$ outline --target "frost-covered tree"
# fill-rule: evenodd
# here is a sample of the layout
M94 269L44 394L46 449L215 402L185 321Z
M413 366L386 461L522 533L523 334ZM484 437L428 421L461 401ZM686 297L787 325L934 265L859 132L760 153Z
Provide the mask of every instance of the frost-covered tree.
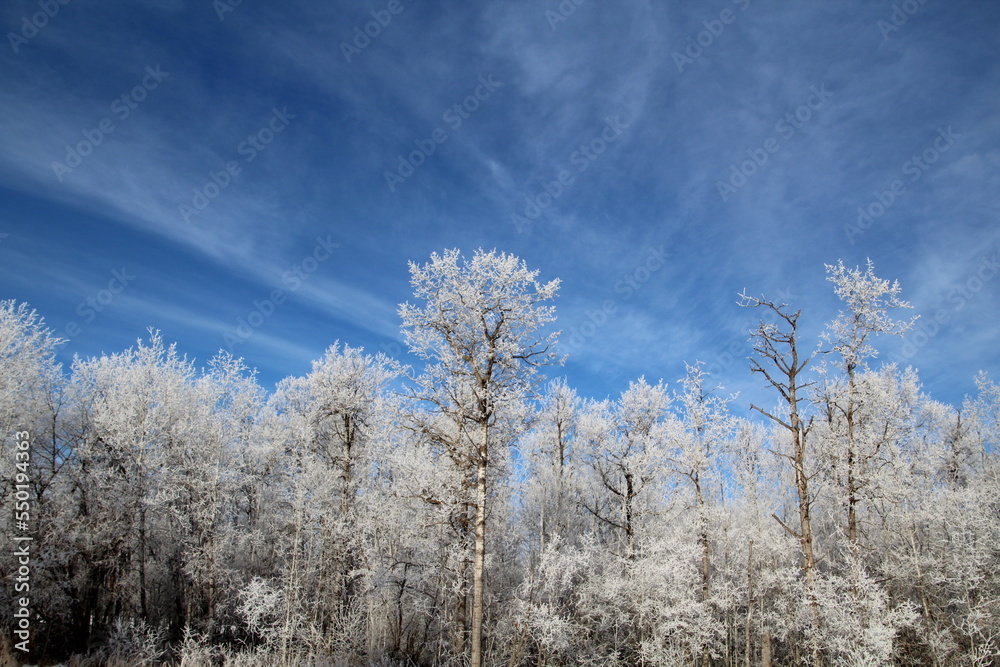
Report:
M825 386L821 397L829 426L828 447L834 458L834 470L845 497L847 537L855 569L859 566L858 506L869 479L872 460L877 458L882 440L877 436L866 439L859 436L867 427L858 420L863 414L863 403L868 399L859 388L858 376L867 369L867 360L877 355L873 339L882 334L901 335L912 326L913 320L906 322L892 319L889 310L912 307L898 297L901 290L899 283L877 278L873 264L869 258L865 271L846 268L841 260L837 265L826 265L829 281L834 283L836 293L846 307L827 327L823 337L832 356L831 363L843 375L838 378L825 373Z
M663 488L662 472L668 437L670 395L662 381L652 386L643 378L631 383L616 401L591 402L584 411L579 429L586 448L586 463L593 473L593 493L584 493L583 506L598 522L599 526L610 530L612 545L627 560L634 559L644 516L656 510L663 500L656 490Z
M722 492L723 477L721 468L734 425L728 415L726 399L713 394L713 390L706 387L706 375L699 365L686 367L687 373L682 383L684 391L675 397L674 402L680 413L673 429L668 457L670 471L679 478L680 484L690 488L691 504L697 517L698 541L701 551L702 598L707 601L710 587L710 556L711 550L709 530L710 512L719 509Z
M519 537L527 548L524 579L519 589L519 603L516 609L521 618L514 642L523 642L526 655L537 655L538 662L545 662L568 656L574 629L574 621L575 573L580 571L580 551L583 547L588 521L581 507L581 453L577 433L583 402L563 378L549 383L540 400L529 431L519 442L520 461L525 479L522 486L518 530Z
M65 341L54 336L38 313L26 304L8 300L0 302L0 426L2 437L0 444L0 503L4 503L12 489L15 460L13 445L17 431L30 443L30 476L34 501L39 505L38 510L43 511L49 489L57 483L56 479L66 462L68 455L59 434L60 413L64 406L64 378L55 357L57 348ZM11 511L5 517L14 516Z
M970 439L976 444L975 458L980 459L979 465L984 478L1000 490L1000 472L997 468L997 454L1000 449L1000 384L990 379L986 373L981 372L975 379L978 395L966 401L963 407Z
M666 467L674 475L688 500L682 502L691 513L700 555L701 602L707 609L711 595L713 522L722 509L724 476L723 467L735 424L728 414L728 400L714 394L715 390L706 386L706 374L698 364L686 367L686 375L682 382L682 391L675 395L673 402L679 414L672 424ZM702 652L702 664L707 667L711 661L711 648ZM714 625L706 621L705 626Z
M799 542L805 595L809 600L811 615L810 634L816 638L821 618L819 603L816 596L817 562L814 527L814 508L817 498L810 485L815 479L817 471L812 465L816 453L811 451L809 437L813 422L811 417L806 417L801 402L807 400L807 392L813 383L805 380L803 371L811 359L800 353L799 322L801 311L790 312L787 304L774 302L763 297L751 297L744 292L741 296L740 306L762 309L775 318L774 322L761 321L752 333L754 355L750 359L751 371L763 376L767 382L779 395L778 409L769 411L753 404L751 408L768 418L776 428L789 434L790 447L773 450L791 465L798 518L797 526L793 527L775 513L774 518ZM814 664L821 665L823 661L823 647L815 642L811 651Z
M55 358L56 348L65 341L56 337L46 325L43 318L26 304L10 300L0 301L0 427L7 438L19 426L34 428L42 426L53 417L46 408L51 399L51 395L61 384L60 370Z
M789 527L786 522L775 516L787 531L800 541L802 554L802 566L806 582L811 583L815 577L816 561L812 528L812 510L816 499L809 489L809 484L816 472L806 468L809 455L807 440L812 420L804 417L800 403L806 399L805 391L813 384L802 379L803 371L810 360L800 354L799 325L801 310L791 313L786 305L762 298L752 297L744 293L741 297L741 306L765 309L778 318L774 323L761 321L753 334L755 356L750 358L752 372L761 374L780 396L780 413L774 414L756 405L750 406L790 434L791 450L779 454L789 461L793 469L798 515L798 530Z
M223 351L209 361L190 388L189 417L184 446L171 448L166 464L168 469L159 500L171 507L176 539L182 547L184 582L191 588L185 598L195 617L187 619L187 626L214 635L237 621L235 600L244 578L236 559L245 536L239 522L242 509L238 494L246 485L249 471L243 464L245 453L254 447L258 434L257 423L263 407L264 395L253 372L240 360Z
M298 433L310 462L321 467L324 475L337 481L314 490L318 498L325 498L322 530L323 550L323 566L334 568L329 576L320 576L321 592L337 601L342 611L346 610L357 587L351 573L358 565L359 509L355 506L370 476L370 468L380 455L375 446L384 426L386 385L395 377L386 357L366 355L359 349L334 343L313 366L312 372L305 377L287 379L277 388L275 400L283 406L283 413L293 431Z
M555 319L554 308L546 303L556 295L560 281L538 282L538 272L529 270L522 260L504 253L477 251L470 260L463 259L457 250L447 250L443 255L433 254L427 265L409 264L414 295L423 305L403 304L400 308L404 337L411 351L426 363L423 373L415 379L414 395L435 416L420 427L427 435L445 448L464 476L474 480L474 539L472 601L470 632L470 665L481 667L483 660L483 625L488 487L491 446L510 443L513 433L498 432L497 424L506 418L511 425L518 421L515 416L537 382L537 367L556 360L551 349L558 335L541 331ZM442 415L448 426L440 424Z
M86 563L68 583L81 606L76 617L79 632L86 635L101 628L109 628L117 616L132 614L146 622L170 621L176 627L184 624L191 588L184 565L185 539L181 539L179 521L190 527L191 496L181 491L181 475L194 473L202 462L205 442L202 419L209 410L200 406L194 390L195 369L192 364L163 342L161 335L152 331L149 341L119 354L75 360L72 370L73 493L76 509L66 529L77 551Z
M305 377L288 378L279 383L269 403L270 414L265 426L279 456L280 483L287 492L279 501L276 521L280 528L274 538L283 541L281 571L273 573L284 617L271 634L272 648L285 657L301 651L319 650L360 656L368 652L367 637L377 631L369 607L371 595L380 594L369 586L371 573L380 566L373 551L377 534L382 530L380 480L389 453L392 412L387 387L396 375L387 357L366 355L361 349L333 343Z
M574 544L581 534L577 486L578 482L577 422L583 402L563 378L550 383L539 401L539 408L532 420L531 430L520 442L521 458L527 477L522 497L526 535L532 535L534 553L541 553L552 539L559 538L562 544Z

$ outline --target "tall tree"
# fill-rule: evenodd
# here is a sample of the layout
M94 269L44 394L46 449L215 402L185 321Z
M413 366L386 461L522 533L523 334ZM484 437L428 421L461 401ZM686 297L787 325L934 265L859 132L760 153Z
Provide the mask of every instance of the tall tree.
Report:
M395 377L384 355L364 355L363 350L338 343L331 345L320 360L313 362L311 373L304 377L286 379L277 387L276 400L286 417L305 441L300 444L309 456L308 461L319 468L320 476L336 481L312 492L323 504L322 569L332 565L333 571L320 577L320 591L331 594L336 603L335 617L346 614L358 585L351 573L359 564L361 546L358 525L362 509L355 505L374 459L373 444L387 410L384 401L385 385ZM322 603L316 607L327 611Z
M825 265L829 281L835 284L835 292L847 307L847 312L841 311L822 334L829 347L828 352L835 354L834 363L847 382L844 391L838 392L830 386L823 392L828 422L831 428L830 438L843 439L843 450L839 468L843 470L843 486L846 497L847 534L854 567L858 568L858 507L865 481L859 473L865 462L877 456L879 439L867 452L862 450L858 434L865 429L860 423L862 394L859 390L859 374L867 370L867 359L877 355L872 339L881 334L902 335L911 327L915 319L905 322L891 319L889 309L910 308L910 304L899 298L900 283L877 278L870 258L865 271L846 268L841 260L835 265Z
M559 333L544 333L540 330L555 319L554 308L544 304L556 295L560 281L538 282L538 271L530 271L522 260L509 254L477 250L471 260L463 259L457 250L446 250L443 255L432 254L429 264L409 264L414 296L425 303L421 306L402 304L399 311L403 321L403 333L411 351L427 363L423 374L416 379L416 397L430 404L432 412L446 415L457 428L444 435L453 449L468 451L465 459L475 480L475 535L470 660L471 667L482 667L482 651L488 476L491 444L504 441L492 431L503 413L519 407L537 382L537 367L557 360L551 349Z
M817 472L807 469L808 453L807 438L812 425L812 419L804 419L800 404L806 398L805 393L813 383L803 381L801 375L810 359L801 355L799 348L799 321L801 310L790 312L787 304L774 302L763 297L752 297L743 292L740 305L744 307L762 308L777 319L773 322L760 321L753 334L755 356L750 358L751 372L761 374L780 395L781 412L774 414L752 403L750 407L765 416L791 436L791 451L779 454L791 463L794 475L794 483L798 513L798 531L792 528L775 514L774 518L800 542L804 579L815 626L819 623L820 611L815 592L816 566L813 525L813 506L816 499L809 486ZM814 647L813 658L816 664L822 664L822 651Z
M710 512L718 509L721 493L722 476L719 472L725 448L735 426L728 414L726 399L713 395L714 390L706 387L706 374L698 364L691 366L686 364L686 375L682 383L683 391L675 396L679 409L679 418L673 425L668 461L669 468L682 484L690 489L696 519L698 544L701 550L701 602L708 606L710 597L711 561ZM706 667L711 663L710 649L702 653L702 664Z
M201 448L200 438L191 429L198 409L193 398L194 367L171 346L166 346L158 332L151 331L150 341L122 353L85 360L75 359L72 371L73 403L80 435L74 451L78 506L75 536L89 566L90 575L81 588L89 593L77 622L89 627L110 626L118 615L134 606L143 622L165 618L182 627L186 622L186 576L183 571L182 539L159 529L190 510L164 481L194 467L185 457ZM161 589L164 598L156 601L158 568L153 560L166 560L169 584ZM124 580L135 586L118 585Z
M525 529L530 536L537 530L537 554L542 553L553 537L571 545L578 541L580 527L573 522L577 508L574 502L575 441L578 416L582 403L574 390L567 385L564 378L549 383L540 401L539 411L532 421L532 429L521 444L522 458L529 476L523 492L523 504L525 508Z

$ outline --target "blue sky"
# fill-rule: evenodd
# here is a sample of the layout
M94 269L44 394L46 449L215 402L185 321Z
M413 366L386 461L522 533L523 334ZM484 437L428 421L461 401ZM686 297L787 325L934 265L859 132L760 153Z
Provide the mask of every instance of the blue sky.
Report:
M753 314L735 305L743 288L800 306L807 349L839 308L823 263L863 264L871 256L878 275L899 280L924 328L902 340L882 341L882 357L914 364L934 396L953 403L971 391L979 369L998 379L1000 138L1000 6L993 2L928 0L804 3L755 0L680 2L565 0L468 3L401 0L362 2L156 0L116 3L11 0L0 8L5 38L0 50L0 297L28 301L66 339L61 358L122 350L153 326L201 364L223 347L246 359L268 387L285 375L300 374L335 340L400 357L396 305L410 297L407 264L448 248L504 250L564 284L556 305L570 357L562 373L587 396L615 395L640 375L675 382L685 362L704 361L728 390L741 392L738 411L760 392L745 360Z

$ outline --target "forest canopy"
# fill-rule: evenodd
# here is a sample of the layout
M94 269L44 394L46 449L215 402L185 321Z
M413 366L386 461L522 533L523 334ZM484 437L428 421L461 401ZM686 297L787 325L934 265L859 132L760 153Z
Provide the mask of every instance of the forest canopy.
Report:
M0 552L0 616L8 629L0 655L37 662L75 658L78 664L291 665L851 665L994 665L1000 663L1000 386L980 373L976 395L953 407L924 393L915 368L876 362L879 341L914 326L899 284L877 277L873 267L825 266L841 308L818 340L802 339L798 319L810 307L742 293L740 305L759 315L747 368L769 388L771 401L743 417L730 412L731 399L695 359L670 383L637 377L615 398L582 397L557 374L562 356L554 323L559 280L544 282L521 259L501 252L447 250L409 268L415 301L399 306L402 331L417 366L334 341L305 377L288 377L267 393L243 361L223 351L200 368L155 331L125 351L58 364L60 340L28 304L0 301L0 417L3 427L0 492L8 548Z

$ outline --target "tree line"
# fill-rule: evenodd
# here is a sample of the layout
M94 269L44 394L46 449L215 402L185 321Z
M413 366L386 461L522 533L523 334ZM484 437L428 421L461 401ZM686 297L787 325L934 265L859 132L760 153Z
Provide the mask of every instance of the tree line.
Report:
M222 351L201 369L155 332L126 351L57 364L58 339L29 305L0 301L0 422L4 430L0 490L6 536L25 531L17 522L18 481L30 483L30 592L17 589L13 574L0 585L0 618L13 629L19 597L30 597L30 650L25 654L7 632L0 654L20 660L74 659L76 664L554 666L1000 665L1000 488L996 446L1000 438L1000 386L982 374L961 407L942 404L923 392L915 369L875 363L879 336L903 334L911 325L898 283L877 278L872 267L825 267L842 308L817 342L800 338L800 310L762 296L741 295L741 305L760 315L748 368L773 390L771 405L753 405L751 417L734 416L728 398L697 362L673 386L639 377L615 398L585 399L563 380L546 381L542 372L560 362L553 304L560 281L543 282L518 257L479 250L469 259L453 249L409 266L415 302L399 306L403 335L420 368L335 342L304 377L287 377L268 394L243 362ZM30 433L30 467L18 466L15 433ZM17 573L19 559L11 548L0 551L2 572Z

